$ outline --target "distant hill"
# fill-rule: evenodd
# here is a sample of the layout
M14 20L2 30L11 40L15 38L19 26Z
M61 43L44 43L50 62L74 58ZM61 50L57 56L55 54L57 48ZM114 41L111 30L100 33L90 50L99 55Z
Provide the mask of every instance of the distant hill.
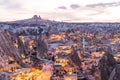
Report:
M54 22L46 19L43 19L39 16L35 15L31 18L22 20L19 20L7 22L5 23L12 24L20 24L33 25L37 25L35 24L39 25L41 23L45 23Z

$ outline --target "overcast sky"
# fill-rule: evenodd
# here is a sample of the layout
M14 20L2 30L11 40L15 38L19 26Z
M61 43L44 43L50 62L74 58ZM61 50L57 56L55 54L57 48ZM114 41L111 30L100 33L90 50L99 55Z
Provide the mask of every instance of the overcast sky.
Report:
M0 0L0 21L12 21L17 20L30 18L34 15L40 15L42 18L47 19L59 21L77 22L120 22L120 0Z

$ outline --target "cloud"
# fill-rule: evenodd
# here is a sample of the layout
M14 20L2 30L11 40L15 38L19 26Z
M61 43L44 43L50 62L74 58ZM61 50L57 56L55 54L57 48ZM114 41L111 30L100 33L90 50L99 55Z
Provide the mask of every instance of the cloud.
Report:
M92 4L86 5L86 7L96 8L97 7L109 7L116 6L120 6L120 2L112 2L110 3L104 3Z
M62 6L58 7L58 9L66 10L67 8L65 6Z
M73 9L76 9L80 7L78 4L72 4L69 6Z
M4 7L3 8L12 10L21 9L22 7L22 5L18 2L17 1L17 0L16 1L10 0L0 0L0 6Z

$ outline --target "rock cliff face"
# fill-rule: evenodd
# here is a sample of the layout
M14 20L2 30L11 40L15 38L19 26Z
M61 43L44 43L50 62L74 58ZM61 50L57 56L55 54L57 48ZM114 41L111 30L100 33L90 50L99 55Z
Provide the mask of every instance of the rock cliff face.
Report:
M23 44L23 42L19 37L15 37L17 38L18 50L18 52L21 54L27 54L27 49L25 44Z
M37 50L39 54L40 57L44 57L48 55L46 54L47 50L47 46L43 40L41 40L41 36L38 36L40 37L36 40L37 44L36 42L37 46Z
M2 31L0 31L0 56L3 57L1 56L6 56L8 60L9 58L10 57L15 60L15 61L20 62L21 58L20 54L19 54L14 46L13 42L11 38L11 36L8 32Z
M75 53L71 55L70 56L70 61L72 64L72 65L80 68L81 66L81 59L79 57L77 52L75 50Z
M11 60L12 58L12 61L16 62L21 65L23 64L22 60L22 56L20 55L24 54L29 56L28 57L36 55L37 56L39 56L35 58L35 60L34 59L32 60L33 62L36 60L38 60L38 57L40 59L47 56L46 51L47 53L47 47L43 40L41 40L40 36L37 40L36 38L36 46L34 46L34 49L30 52L29 53L28 45L23 43L21 39L19 37L10 35L8 32L4 31L0 31L0 61L2 57L2 60L7 59L9 65L9 62L11 62L10 58ZM39 61L36 61L37 62Z
M111 73L110 76L109 80L120 80L120 64L117 64L116 66Z
M112 54L106 52L106 53L101 59L99 63L99 67L101 75L101 80L109 80L110 75L114 68L115 68L116 64L116 63Z
M120 80L120 64L118 64L117 66L116 64L115 70L115 74L112 74L115 76L110 80Z

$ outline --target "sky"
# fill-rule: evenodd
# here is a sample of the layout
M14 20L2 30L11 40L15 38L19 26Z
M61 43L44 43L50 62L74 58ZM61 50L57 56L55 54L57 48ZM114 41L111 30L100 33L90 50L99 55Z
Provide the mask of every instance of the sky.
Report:
M34 15L39 15L44 19L54 20L57 21L74 22L120 22L120 0L0 0L0 21L11 21L25 19L30 18Z

